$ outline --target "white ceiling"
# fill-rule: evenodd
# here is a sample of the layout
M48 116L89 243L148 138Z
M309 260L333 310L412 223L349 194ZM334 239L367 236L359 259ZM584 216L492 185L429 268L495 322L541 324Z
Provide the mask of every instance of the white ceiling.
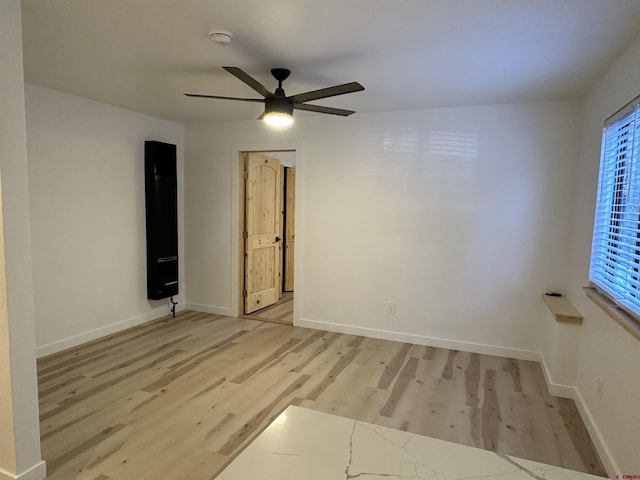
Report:
M272 91L277 85L268 71L273 67L289 67L293 74L283 85L288 95L353 81L361 82L367 90L315 103L366 112L448 106L579 98L624 48L640 33L640 0L22 0L25 81L182 123L256 119L263 111L259 104L188 98L181 93L188 92L259 98L254 91L220 68L224 65L241 67ZM213 28L228 29L235 35L231 45L224 47L213 44L207 34ZM298 111L295 115L319 115Z

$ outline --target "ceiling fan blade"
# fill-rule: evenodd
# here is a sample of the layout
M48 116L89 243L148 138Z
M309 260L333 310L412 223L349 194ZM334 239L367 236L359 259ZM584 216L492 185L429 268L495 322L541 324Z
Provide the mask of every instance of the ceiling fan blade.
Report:
M355 92L364 90L363 86L357 82L353 82L344 84L299 94L287 97L297 103L306 102L331 97Z
M294 103L293 109L329 114L344 116L348 116L356 112L349 110L321 106L304 104L298 103Z
M230 73L240 80L265 97L270 97L274 95L273 93L268 91L263 85L241 69L237 67L233 67L223 66L223 69Z
M184 93L185 96L202 98L217 99L231 100L240 101L260 103L264 103L264 99L241 98L237 97L218 96L202 94Z

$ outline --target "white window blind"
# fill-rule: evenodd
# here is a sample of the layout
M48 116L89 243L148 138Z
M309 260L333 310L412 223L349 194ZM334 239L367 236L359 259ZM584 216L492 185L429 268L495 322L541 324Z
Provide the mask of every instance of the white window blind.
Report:
M605 121L602 144L600 171L590 270L590 280L621 306L640 316L640 96Z

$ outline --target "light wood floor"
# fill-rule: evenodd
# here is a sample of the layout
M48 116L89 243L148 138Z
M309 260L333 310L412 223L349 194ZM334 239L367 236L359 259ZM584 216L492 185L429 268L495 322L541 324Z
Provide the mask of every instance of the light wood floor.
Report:
M540 368L536 363L454 351L193 312L182 312L174 319L168 317L38 360L43 458L47 461L48 479L81 480L210 480L288 404L296 405L592 473L604 474L583 424L572 401L549 396Z
M293 325L293 292L284 292L282 297L276 304L262 309L250 314L243 315L244 318L284 324L289 325Z

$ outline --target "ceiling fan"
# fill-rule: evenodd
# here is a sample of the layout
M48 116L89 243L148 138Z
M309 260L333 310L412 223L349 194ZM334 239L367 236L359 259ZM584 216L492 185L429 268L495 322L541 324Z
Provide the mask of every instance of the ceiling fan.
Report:
M274 126L287 126L293 122L293 109L344 116L348 116L356 112L350 110L307 104L307 102L364 90L363 86L357 82L353 82L298 94L290 96L286 96L281 83L288 78L291 72L284 68L275 68L270 71L278 82L278 86L272 94L262 84L238 67L230 67L226 66L222 68L230 73L253 89L264 97L263 99L231 97L189 93L185 93L186 96L193 97L230 100L260 103L264 103L265 108L264 112L259 118Z

